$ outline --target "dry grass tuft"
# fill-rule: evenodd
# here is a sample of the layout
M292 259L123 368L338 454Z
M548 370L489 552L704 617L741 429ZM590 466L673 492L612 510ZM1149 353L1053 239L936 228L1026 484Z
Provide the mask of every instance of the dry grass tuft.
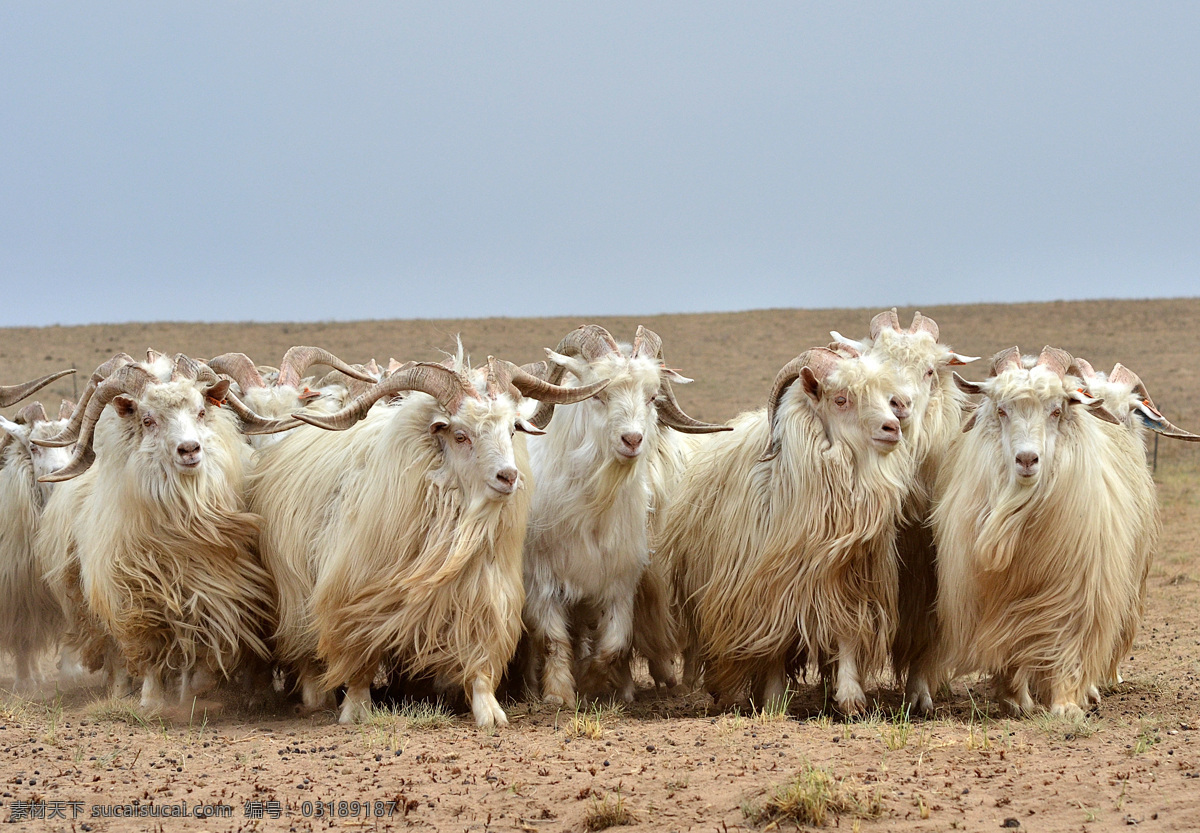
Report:
M836 779L828 770L806 764L790 782L772 789L766 801L759 805L743 804L743 815L753 824L773 824L788 823L819 827L831 822L839 822L842 817L857 819L876 819L884 813L878 792L864 799L843 780Z
M590 831L598 831L617 826L623 826L632 824L637 820L625 806L620 786L610 795L606 795L600 800L593 798L591 806L585 818L585 828Z

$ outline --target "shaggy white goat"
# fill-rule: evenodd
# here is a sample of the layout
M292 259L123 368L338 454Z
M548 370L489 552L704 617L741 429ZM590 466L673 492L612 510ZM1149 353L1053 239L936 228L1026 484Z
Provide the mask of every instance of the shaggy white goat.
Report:
M938 323L917 311L908 330L902 330L895 308L872 318L869 338L853 342L836 332L830 333L838 343L893 364L902 376L911 404L908 414L896 413L902 421L904 441L916 458L917 474L906 500L905 517L897 533L898 577L898 622L892 648L892 666L897 679L905 682L905 700L921 713L932 710L931 682L936 670L936 554L929 525L930 500L938 470L951 444L959 436L965 412L971 407L968 398L953 382L952 367L964 365L979 358L962 356L940 341Z
M723 700L739 696L748 686L755 701L764 704L784 696L789 673L796 674L811 660L835 671L835 704L845 713L861 712L867 704L860 680L884 666L895 625L895 532L913 468L912 456L901 447L901 426L892 409L902 403L901 381L891 366L868 356L850 358L816 347L792 360L777 374L767 409L741 415L732 421L733 433L709 437L694 453L666 516L660 550L672 571L673 588L685 632L685 659L689 678L694 678L697 658L703 664L706 687Z
M1034 362L1023 363L1016 347L994 356L990 378L980 384L954 378L961 389L984 397L947 457L938 479L933 519L938 555L938 612L942 635L942 659L949 674L984 672L994 675L1000 700L1012 711L1028 712L1038 703L1055 714L1082 715L1081 706L1109 674L1117 647L1135 631L1140 612L1140 583L1158 528L1152 488L1139 441L1068 375L1073 360L1067 352L1046 346Z
M0 648L13 656L15 663L15 685L18 690L33 688L38 682L38 660L43 653L54 647L65 625L59 604L44 579L34 552L34 539L52 484L37 483L37 478L65 465L72 453L67 448L46 448L33 444L30 440L49 437L63 428L73 404L64 400L58 420L49 421L41 403L35 402L22 409L14 423L0 416Z
M660 337L639 325L632 347L620 347L605 328L588 324L570 333L549 356L551 382L557 383L569 372L572 386L609 382L603 392L585 401L559 409L558 418L547 425L555 406L544 403L531 421L546 428L546 435L530 441L530 459L537 488L532 496L524 565L526 598L524 618L531 639L526 684L536 692L535 667L542 665L541 694L546 703L574 703L577 682L572 661L580 662L580 672L602 688L611 672L616 675L623 700L633 700L633 682L629 669L635 599L649 563L648 525L652 493L653 459L659 455L665 428L694 433L730 430L725 426L704 424L685 416L676 403L670 384L690 381L662 364ZM645 626L657 634L641 634L643 645L673 645L666 592L642 591L643 606L657 606L659 615L644 614ZM572 635L585 634L590 654L573 657Z
M434 677L442 687L461 686L479 726L505 725L508 721L493 693L520 637L522 600L521 556L531 488L526 450L514 432L538 432L518 411L523 395L559 403L575 402L594 394L604 385L570 389L551 385L506 362L489 358L486 368L469 369L460 353L452 365L418 364L396 372L331 416L296 414L300 419L336 433L301 429L261 452L253 479L253 506L266 518L262 553L278 584L280 616L276 642L280 659L298 673L307 707L322 705L323 693L347 684L341 722L362 720L370 706L369 686L382 661L394 662L405 675ZM372 408L374 402L410 390L394 407Z
M49 501L37 541L40 558L66 599L77 593L86 604L93 627L79 638L93 646L110 636L128 670L143 678L142 707L165 706L164 677L178 674L180 699L186 703L203 677L231 675L245 660L270 658L264 639L273 627L271 579L259 563L256 550L260 519L246 511L243 487L249 449L241 437L236 416L222 406L230 383L182 354L172 358L152 353L147 363L132 363L122 354L99 368L85 394L74 453L68 465L41 480L70 481L57 489ZM89 619L76 611L75 622Z

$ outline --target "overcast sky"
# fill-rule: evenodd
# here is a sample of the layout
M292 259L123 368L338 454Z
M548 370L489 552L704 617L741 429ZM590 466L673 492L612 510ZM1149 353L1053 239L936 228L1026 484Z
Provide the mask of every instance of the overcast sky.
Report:
M37 1L0 4L0 326L139 320L298 320L564 314L583 316L787 307L862 306L1200 294L1200 3L716 3L180 2L54 3Z

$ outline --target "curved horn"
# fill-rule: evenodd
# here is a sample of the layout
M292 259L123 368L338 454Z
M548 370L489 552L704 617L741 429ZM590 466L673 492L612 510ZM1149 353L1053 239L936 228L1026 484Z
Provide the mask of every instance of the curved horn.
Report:
M138 364L126 364L116 369L109 377L99 384L87 404L72 457L63 468L39 478L39 482L59 482L71 479L85 472L95 460L95 454L92 448L95 427L106 405L119 395L128 394L137 397L145 390L146 386L156 381L154 376Z
M172 372L171 376L172 380L179 379L197 380L201 372L201 367L203 367L211 372L211 368L189 357L182 353L177 353L174 358ZM216 379L215 372L212 372L212 377L215 382Z
M1097 374L1092 365L1085 358L1074 357L1071 364L1067 370L1067 374L1078 376L1086 381L1091 381L1097 378Z
M59 420L64 420L68 419L73 415L76 405L76 403L69 399L63 398L60 403L60 406L57 418Z
M377 380L350 365L331 353L321 348L309 346L294 346L287 351L281 363L276 385L299 387L304 372L314 364L323 364L340 371L351 377L370 384L375 384Z
M33 441L37 444L46 447L65 447L77 441L87 407L98 386L119 368L134 363L133 357L121 351L96 368L90 377L87 385L67 425L55 436Z
M529 373L522 368L510 362L502 361L510 376L512 385L522 396L552 405L571 404L582 401L593 396L608 386L610 380L603 380L592 384L575 387L560 386ZM538 428L545 427L535 422Z
M873 317L870 326L870 337L873 341L877 339L881 331L886 328L890 328L898 333L902 332L896 308L879 313Z
M16 403L63 376L76 372L74 368L65 370L34 380L20 384L8 386L0 386L0 407L7 407Z
M991 377L997 376L1004 371L1011 365L1021 368L1021 355L1018 345L996 353L992 359L992 366L989 375Z
M638 325L631 353L632 357L661 358L662 339L654 332L649 330L642 325Z
M915 334L919 332L926 332L932 335L935 342L939 340L940 331L936 321L923 315L918 310L914 315L912 322L908 330L908 334Z
M47 421L48 418L43 406L40 402L36 401L25 406L18 412L14 421L19 424L28 425L31 429L38 421Z
M1042 349L1035 366L1042 366L1056 373L1061 380L1074 362L1073 357L1065 350L1047 345Z
M1154 407L1153 402L1146 387L1140 378L1135 372L1118 362L1109 375L1109 381L1125 384L1129 384L1134 394Z
M788 389L801 374L803 368L808 367L818 379L823 379L836 369L842 358L828 348L819 347L808 350L790 361L777 373L768 402L768 425L771 433L767 449L759 459L763 462L773 459L779 454L780 447L775 435L775 420L779 403Z
M297 411L293 416L300 421L328 430L345 430L364 418L374 403L384 397L390 397L407 390L421 391L434 397L449 414L456 413L466 395L477 395L473 388L466 388L457 373L441 364L422 362L403 370L398 371L349 402L339 411L330 415L319 415Z
M236 382L243 393L250 389L266 387L264 380L253 362L246 354L238 352L231 352L220 355L209 360L206 364L217 373L228 376Z
M619 347L609 331L599 325L587 324L579 327L569 333L560 342L554 352L569 356L578 356L589 362L613 352L619 352ZM542 399L541 403L529 421L539 428L545 428L552 419L554 404ZM561 384L566 372L565 368L555 363L550 363L549 374L544 380L550 384L557 386Z

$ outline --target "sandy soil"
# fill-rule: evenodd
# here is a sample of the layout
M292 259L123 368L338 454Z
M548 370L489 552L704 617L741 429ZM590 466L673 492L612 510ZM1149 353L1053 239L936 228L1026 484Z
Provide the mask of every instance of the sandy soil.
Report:
M900 697L888 679L869 690L881 705L869 719L847 723L825 711L819 690L799 691L786 715L719 714L705 695L657 699L649 690L632 707L561 711L519 703L508 706L512 727L494 734L478 731L468 719L407 712L352 729L335 725L332 713L298 718L286 708L252 712L231 704L201 703L184 715L140 715L133 701L109 701L95 679L51 682L36 699L0 696L0 819L16 820L32 803L64 817L24 822L31 828L55 830L304 830L328 828L549 831L595 829L623 815L635 830L764 829L773 826L765 811L778 787L798 780L830 791L828 824L850 829L1100 831L1135 825L1154 830L1200 830L1200 445L1162 442L1156 471L1165 530L1151 576L1146 620L1120 684L1084 722L1003 718L989 706L984 686L961 681L933 719L909 721L896 713ZM147 347L204 357L234 349L274 364L293 343L320 344L350 361L436 358L458 332L478 360L490 353L519 363L533 360L583 318L260 325L147 324L0 330L0 382L12 383L73 364L87 372L118 349L137 354ZM959 352L988 356L1015 343L1029 352L1053 343L1108 369L1118 359L1139 372L1168 419L1200 431L1200 299L924 308ZM698 381L677 391L684 408L699 418L718 422L763 402L776 369L802 349L828 341L828 329L861 336L874 310L770 310L751 313L595 319L625 339L640 322L662 334L669 363ZM136 802L160 809L208 807L209 818L92 818L93 809ZM68 378L40 396L48 405L73 391Z

